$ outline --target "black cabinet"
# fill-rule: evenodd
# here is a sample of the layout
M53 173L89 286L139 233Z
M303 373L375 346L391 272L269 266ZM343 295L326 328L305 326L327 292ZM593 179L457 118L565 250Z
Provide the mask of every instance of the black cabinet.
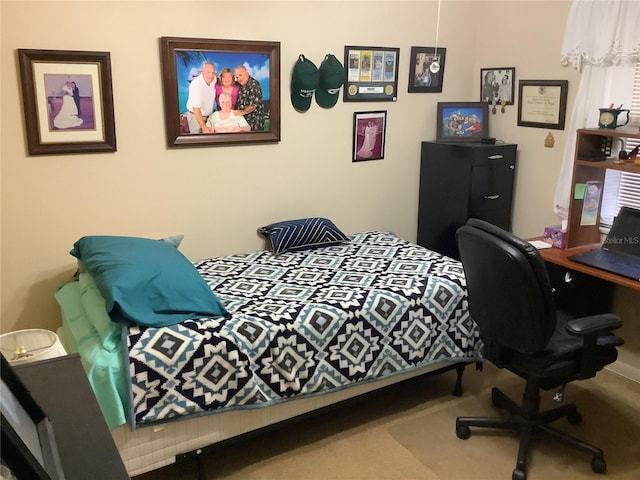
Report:
M421 152L420 182L417 243L430 249L458 259L459 255L455 239L455 231L471 217L480 218L510 231L513 188L516 160L517 144L449 143L423 142Z

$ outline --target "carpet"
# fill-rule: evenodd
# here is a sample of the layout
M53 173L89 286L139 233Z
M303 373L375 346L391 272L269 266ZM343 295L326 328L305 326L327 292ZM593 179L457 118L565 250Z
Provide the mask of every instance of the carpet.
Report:
M570 384L565 388L565 402L576 404L583 418L582 425L571 426L565 418L553 423L556 427L604 450L607 467L607 477L598 477L591 469L591 456L548 437L536 437L530 450L527 469L527 480L578 479L594 479L599 478L627 480L640 478L640 386L604 370L596 378ZM435 473L439 480L473 479L478 480L509 479L515 466L518 444L516 432L472 427L470 439L459 440L455 433L455 420L457 416L499 416L505 412L492 406L490 396L491 387L487 386L479 393L452 401L438 409L420 413L400 421L389 427L389 432L393 438L411 452L413 456ZM519 402L525 383L516 377L505 379L501 372L500 386L507 395ZM559 405L551 401L552 392L542 392L542 408L547 409Z

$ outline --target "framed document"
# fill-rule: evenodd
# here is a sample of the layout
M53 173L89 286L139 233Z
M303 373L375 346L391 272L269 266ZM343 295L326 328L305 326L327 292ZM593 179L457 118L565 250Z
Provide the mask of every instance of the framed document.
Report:
M551 129L555 129L564 130L567 98L568 84L568 80L519 80L518 126L524 126Z
M346 46L344 52L344 63L346 71L346 80L344 84L343 102L367 101L397 101L397 89L399 48L355 46Z

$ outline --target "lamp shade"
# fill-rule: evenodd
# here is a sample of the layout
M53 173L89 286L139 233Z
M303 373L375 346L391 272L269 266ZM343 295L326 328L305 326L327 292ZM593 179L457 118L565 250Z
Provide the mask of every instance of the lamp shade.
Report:
M59 339L55 333L48 330L40 329L27 329L25 330L20 330L0 335L0 350L10 364L18 364L32 362L65 355L67 354Z

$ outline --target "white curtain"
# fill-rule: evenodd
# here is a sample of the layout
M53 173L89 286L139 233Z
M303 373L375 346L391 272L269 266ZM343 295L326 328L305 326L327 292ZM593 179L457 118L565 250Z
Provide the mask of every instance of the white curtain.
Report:
M561 53L561 62L565 65L569 64L581 71L581 79L573 110L570 116L567 139L563 156L563 160L554 198L554 212L562 219L568 218L568 208L571 194L570 190L577 128L597 127L599 108L611 105L630 104L632 92L634 65L640 60L640 0L574 0L568 17L566 30Z

